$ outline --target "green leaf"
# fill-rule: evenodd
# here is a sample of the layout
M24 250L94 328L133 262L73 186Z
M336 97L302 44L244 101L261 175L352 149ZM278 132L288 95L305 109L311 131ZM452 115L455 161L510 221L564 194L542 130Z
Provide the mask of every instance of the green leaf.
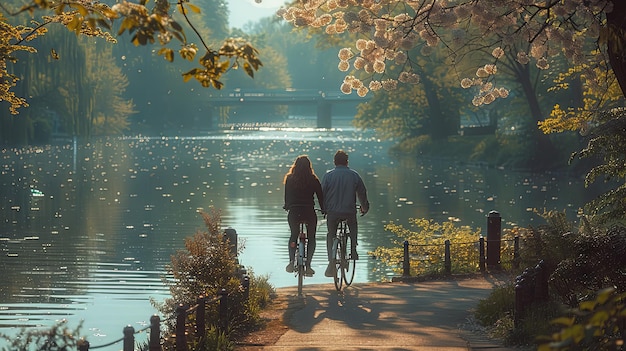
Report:
M596 301L584 301L580 303L579 308L580 310L587 311L591 311L595 308L596 304Z
M181 32L183 31L183 29L178 22L172 20L170 23L170 24L176 31Z
M567 326L569 326L568 327L573 325L575 321L575 318L573 317L560 317L553 320L552 319L552 324L556 325Z

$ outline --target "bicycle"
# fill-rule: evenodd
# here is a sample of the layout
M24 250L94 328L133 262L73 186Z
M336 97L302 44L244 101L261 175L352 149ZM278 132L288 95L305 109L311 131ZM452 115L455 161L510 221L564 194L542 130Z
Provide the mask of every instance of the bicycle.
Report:
M350 236L346 218L340 218L335 238L333 240L333 244L331 254L335 268L333 271L333 277L335 286L337 291L341 291L344 282L346 286L350 286L354 279L356 259L347 253L348 248L352 249L352 239Z
M308 252L308 233L307 226L305 221L299 221L299 227L300 227L296 249L296 253L294 263L294 273L297 277L298 281L298 295L302 295L302 291L304 282L304 278L306 277L306 271ZM315 211L320 211L322 210L315 209Z
M308 248L308 238L306 226L306 222L300 222L300 232L298 238L296 254L294 271L298 279L298 295L302 295L303 283L305 275L307 258Z

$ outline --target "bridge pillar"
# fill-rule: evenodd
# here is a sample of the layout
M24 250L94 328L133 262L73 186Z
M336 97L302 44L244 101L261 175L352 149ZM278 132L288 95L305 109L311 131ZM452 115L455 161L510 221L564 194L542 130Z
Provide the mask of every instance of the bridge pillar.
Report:
M331 118L332 114L332 105L329 101L319 100L317 106L317 128L331 128L332 126Z
M206 126L210 129L208 130L213 130L214 128L214 109L216 109L212 106L209 106L209 107L207 110L205 125Z

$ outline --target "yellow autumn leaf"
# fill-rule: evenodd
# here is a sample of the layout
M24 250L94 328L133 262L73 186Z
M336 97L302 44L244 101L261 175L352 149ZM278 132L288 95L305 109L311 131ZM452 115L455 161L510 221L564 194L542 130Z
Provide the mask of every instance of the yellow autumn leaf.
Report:
M201 13L201 9L196 6L190 3L187 3L186 5L189 9L195 13Z
M71 21L67 24L67 28L73 31L78 32L80 29L82 22L82 21L78 16L74 16Z
M70 7L75 9L84 17L85 17L89 14L89 10L80 4L75 3L71 3L73 4L70 4Z

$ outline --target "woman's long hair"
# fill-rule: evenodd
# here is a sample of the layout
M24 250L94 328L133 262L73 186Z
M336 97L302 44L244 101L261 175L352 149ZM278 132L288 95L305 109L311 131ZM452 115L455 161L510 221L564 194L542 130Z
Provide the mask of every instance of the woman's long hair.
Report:
M302 155L297 157L290 169L286 174L284 178L283 182L286 183L288 179L292 182L296 188L304 188L308 186L312 180L316 180L318 179L314 172L312 165L307 155Z

